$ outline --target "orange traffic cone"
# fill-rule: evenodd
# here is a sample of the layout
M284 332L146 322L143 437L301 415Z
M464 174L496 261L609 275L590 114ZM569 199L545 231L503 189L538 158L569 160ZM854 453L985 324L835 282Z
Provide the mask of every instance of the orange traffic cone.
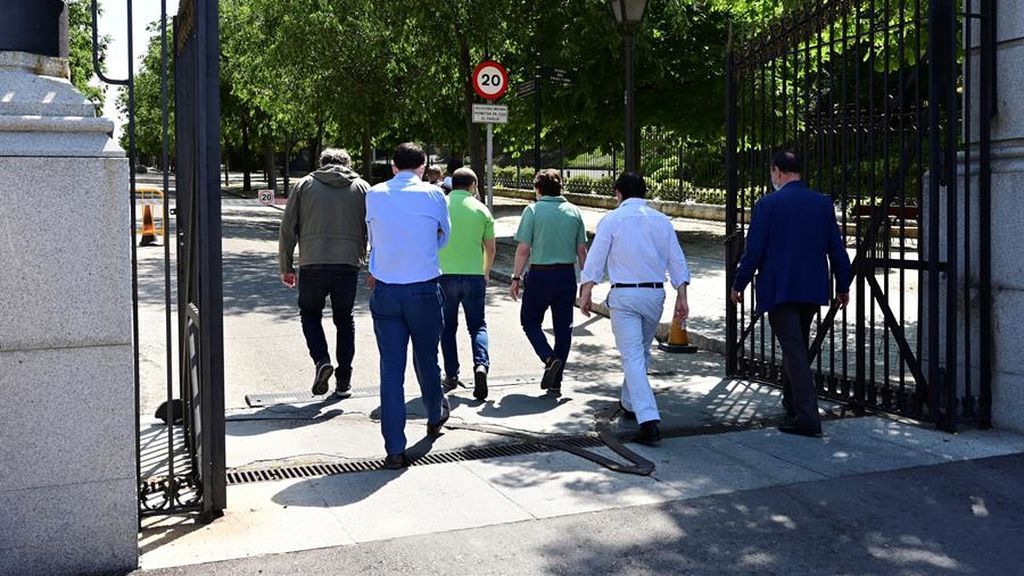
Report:
M150 205L144 205L143 219L142 234L139 245L140 247L157 245L156 234L153 217Z
M659 350L671 353L693 353L697 352L697 347L690 344L687 332L682 322L673 322L670 331L667 342L660 342L658 346Z

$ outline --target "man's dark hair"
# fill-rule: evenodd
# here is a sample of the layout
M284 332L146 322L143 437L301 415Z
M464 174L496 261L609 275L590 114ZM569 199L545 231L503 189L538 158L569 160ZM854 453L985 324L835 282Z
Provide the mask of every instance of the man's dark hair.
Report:
M647 191L647 186L642 176L632 172L625 172L614 182L614 190L620 192L623 200L631 198L645 198Z
M561 177L559 171L554 169L544 169L537 173L534 179L534 188L539 191L542 196L557 196L561 195L562 187Z
M410 170L418 168L426 164L426 156L422 148L418 145L412 142L408 142L399 145L395 151L392 159L397 170Z
M771 165L784 173L797 174L802 173L803 167L800 157L793 150L782 150L775 154Z
M472 169L464 167L456 170L451 176L452 190L468 190L470 186L476 185L478 183L478 179L475 173Z

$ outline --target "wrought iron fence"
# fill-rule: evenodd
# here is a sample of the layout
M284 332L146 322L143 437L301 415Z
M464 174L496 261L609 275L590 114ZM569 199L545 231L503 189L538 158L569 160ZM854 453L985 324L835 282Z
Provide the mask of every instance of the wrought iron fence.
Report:
M812 354L819 394L864 409L877 409L931 421L952 430L961 419L988 423L991 400L987 355L991 340L991 283L988 274L989 124L994 98L994 1L982 0L824 0L808 3L762 33L735 45L728 62L727 184L728 280L730 286L754 201L770 191L768 173L771 156L778 148L792 147L803 155L808 184L832 198L848 246L854 255L855 281L852 307L841 310L835 305L817 319ZM769 327L753 309L729 303L727 311L728 373L779 384L781 357ZM972 242L979 242L981 257L972 259Z
M690 202L724 205L726 197L724 161L725 153L723 142L714 145L696 144L655 129L644 129L641 140L641 169L649 186L649 197L665 201ZM614 181L624 168L623 149L576 151L559 148L541 153L542 165L559 170L567 192L580 194L612 195ZM532 189L533 173L533 149L504 151L499 148L495 156L495 186L517 189Z

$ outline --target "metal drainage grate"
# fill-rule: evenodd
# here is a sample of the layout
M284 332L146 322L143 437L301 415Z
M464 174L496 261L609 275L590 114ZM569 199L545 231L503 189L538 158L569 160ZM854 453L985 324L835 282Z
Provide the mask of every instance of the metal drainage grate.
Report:
M384 469L384 458L377 458L334 463L269 466L265 468L227 471L227 485L234 485L292 479L312 478L325 476L374 471ZM435 452L412 457L410 466L420 466L481 460L495 458L554 452L554 448L534 442L516 442ZM780 423L781 417L740 422L721 421L699 426L666 429L662 431L662 437L667 439L719 434L772 427ZM551 436L550 439L579 448L597 448L605 445L597 435L585 434L573 436ZM825 421L853 417L852 413L826 412L821 418Z

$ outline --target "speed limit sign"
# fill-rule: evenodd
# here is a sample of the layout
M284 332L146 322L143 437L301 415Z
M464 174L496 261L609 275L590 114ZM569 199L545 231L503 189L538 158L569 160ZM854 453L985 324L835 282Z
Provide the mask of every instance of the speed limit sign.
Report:
M272 189L261 189L258 193L258 201L260 205L275 205L275 191Z
M499 99L504 95L508 88L508 74L505 68L498 62L491 60L487 60L479 64L473 71L473 87L476 93L482 98L489 100L495 100Z

